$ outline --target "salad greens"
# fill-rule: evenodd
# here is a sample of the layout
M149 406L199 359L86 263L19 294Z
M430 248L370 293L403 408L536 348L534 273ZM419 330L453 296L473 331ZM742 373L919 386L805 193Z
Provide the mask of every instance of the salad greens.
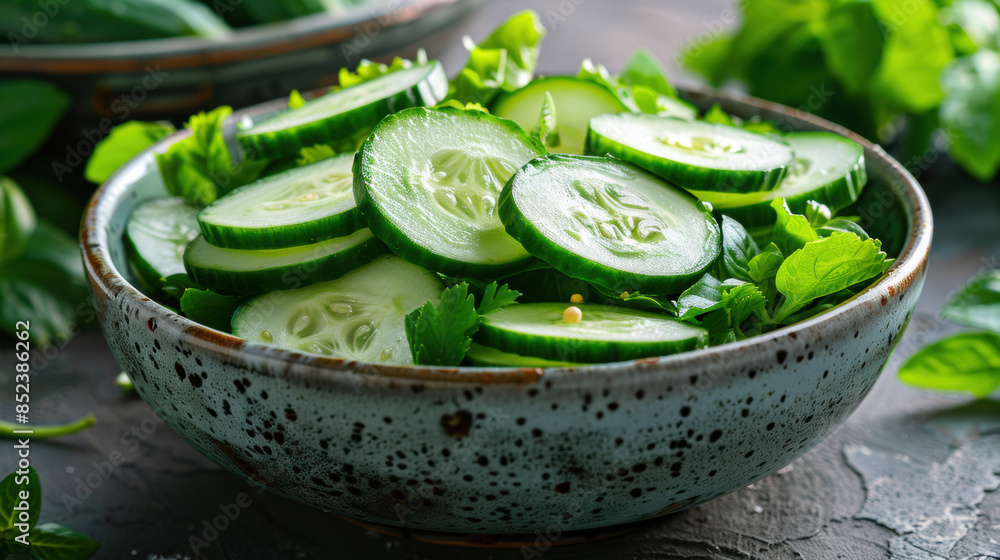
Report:
M0 556L5 557L9 554L21 554L37 560L81 560L91 557L100 546L97 542L64 526L54 523L38 524L38 518L42 505L42 494L40 481L34 468L29 466L26 470L18 470L5 477L0 483ZM25 504L30 515L26 522L22 522L18 513L23 510Z
M701 38L689 44L682 58L687 67L703 75L717 87L733 80L745 83L753 95L809 111L843 125L875 141L887 141L898 133L905 118L907 160L916 161L941 145L946 146L953 160L982 182L994 178L1000 165L1000 4L982 0L817 0L805 3L788 0L757 0L741 4L744 22L737 31L707 40ZM946 135L943 144L933 142L939 128Z
M948 301L942 311L942 316L956 323L982 330L962 332L939 340L923 348L910 357L897 373L901 380L914 386L943 391L953 391L970 393L977 397L984 397L1000 388L1000 308L1000 272L993 270L984 273L970 281L965 288Z
M470 53L468 62L451 83L449 96L461 103L477 103L485 105L492 101L500 91L513 91L524 86L533 79L542 40L547 34L538 14L531 9L516 14L502 24L480 43L476 44L467 35L464 40Z
M158 141L177 131L171 123L163 121L154 122L128 121L112 129L108 136L95 146L93 153L87 162L85 169L85 176L88 181L96 184L100 184L107 180L113 173L130 159Z

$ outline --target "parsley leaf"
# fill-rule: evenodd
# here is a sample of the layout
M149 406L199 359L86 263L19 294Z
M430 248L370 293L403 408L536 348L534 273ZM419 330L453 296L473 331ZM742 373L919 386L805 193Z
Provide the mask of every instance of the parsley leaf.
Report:
M484 290L477 312L480 316L490 314L500 310L504 307L515 304L517 299L522 295L520 292L510 289L506 284L498 286L496 282L491 282Z
M776 321L782 321L815 299L838 292L860 282L876 277L882 273L886 257L878 241L871 239L863 240L854 234L835 232L831 236L807 243L788 257L781 265L776 276L776 288L784 297L776 316Z
M937 390L966 392L978 397L985 397L1000 387L1000 335L990 332L979 331L960 333L937 341L925 347L916 353L903 365L898 374L902 381L911 385Z

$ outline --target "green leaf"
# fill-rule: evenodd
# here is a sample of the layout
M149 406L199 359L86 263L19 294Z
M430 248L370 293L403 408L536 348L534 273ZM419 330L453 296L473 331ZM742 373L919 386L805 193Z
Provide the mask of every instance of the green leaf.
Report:
M27 511L28 515L27 524L33 527L37 521L42 504L41 497L41 488L38 476L33 467L29 466L26 473L13 472L0 481L0 535L13 528L15 523L21 523L20 516L21 511ZM22 492L28 493L26 499L22 499ZM21 508L15 511L15 507Z
M546 92L545 97L540 113L539 120L530 134L535 138L545 147L551 147L558 146L561 141L559 135L557 124L557 117L555 103L550 92Z
M36 227L37 219L33 208L21 189L12 179L0 175L0 263L6 262L22 253Z
M97 542L69 528L53 523L46 523L33 528L29 535L31 546L27 549L21 546L21 550L30 551L31 556L37 560L83 560L93 555L100 546Z
M199 289L199 286L193 282L187 274L183 273L179 273L160 279L159 290L167 297L168 301L179 303L185 293L189 289Z
M947 302L942 310L942 316L951 321L968 326L984 329L1000 333L1000 271L993 270L985 273L973 279L956 295Z
M905 383L919 387L943 391L969 393L977 397L985 397L1000 387L1000 335L990 332L964 332L937 341L923 348L909 358L899 371L899 378Z
M338 75L338 85L335 90L352 87L391 73L418 65L427 63L427 58L425 50L419 48L415 62L397 56L388 65L371 61L367 59L362 60L354 72L342 67ZM288 107L294 108L292 104L306 103L294 91Z
M777 216L772 235L772 241L781 251L782 255L789 255L810 242L819 239L817 234L805 216L792 213L784 199L780 198L773 201L771 205L776 211Z
M648 87L642 86L632 86L631 91L633 101L640 112L685 120L695 120L698 115L698 110L688 102L661 94Z
M476 312L481 316L493 313L507 306L516 304L516 300L523 294L515 290L510 289L506 284L498 286L497 282L492 282L485 288L479 305Z
M775 285L775 278L780 267L784 260L783 252L773 243L769 243L757 256L751 259L748 265L748 273L750 280L758 286L770 302L775 302L777 289Z
M731 126L736 126L735 122L721 107L717 102L705 113L703 120L710 123L721 124Z
M682 294L677 300L677 314L680 319L694 323L700 322L709 332L711 343L717 344L746 337L741 327L753 315L764 316L767 300L756 285L732 279L721 282L709 274L705 274L701 279Z
M413 357L414 364L421 365L456 366L460 365L471 344L471 336L478 330L479 315L476 311L474 299L468 292L468 285L464 282L456 286L446 289L437 305L428 302L406 316L405 327L407 338Z
M337 153L330 145L315 145L300 149L300 156L296 161L296 165L301 166L309 165L313 163L334 157Z
M78 246L75 240L47 222L41 221L27 243L32 248L6 263L0 269L0 328L9 333L17 321L31 321L32 342L45 347L54 339L66 340L76 334L80 327L76 322L86 314L91 314L91 295L84 277Z
M883 33L871 3L866 1L850 1L842 4L830 10L825 19L824 32L820 34L820 40L828 67L831 73L843 83L848 93L858 95L865 91L880 62L883 48Z
M724 308L727 302L726 295L729 289L742 285L745 282L735 279L728 279L724 281L720 281L710 274L706 273L700 279L681 294L677 301L677 314L680 319L690 319L711 311Z
M820 237L827 237L836 232L843 232L855 234L862 240L871 238L866 231L856 221L846 218L833 218L816 229L817 233Z
M950 27L953 46L959 54L971 54L984 47L996 49L1000 44L1000 15L995 4L987 0L958 0L940 10L941 21Z
M988 181L994 178L1000 165L1000 53L983 49L973 55L955 60L942 74L941 80L947 94L940 108L941 123L948 134L951 158L980 181Z
M937 6L930 0L871 0L876 15L888 33L880 63L871 80L870 94L896 108L915 113L920 113L937 107L945 96L941 86L941 73L954 56L948 30L939 22Z
M627 108L631 111L635 112L639 111L630 91L620 76L611 74L609 70L602 64L596 64L589 58L583 60L583 61L576 77L600 84L610 89L622 103Z
M542 40L547 34L538 14L532 10L526 10L515 14L493 31L487 38L477 45L469 37L464 38L470 54L469 61L452 82L450 96L462 103L474 102L486 105L502 90L512 91L524 86L533 79Z
M815 229L821 227L832 219L833 214L829 207L814 200L808 200L805 212L805 216L810 225Z
M6 172L16 167L28 157L36 152L48 138L70 103L70 98L58 89L46 82L28 79L0 81L0 128L3 132L0 136L0 173Z
M152 122L130 121L113 128L109 134L94 147L93 153L86 164L85 173L86 180L100 185L129 160L151 145L175 132L175 128L171 123L164 121Z
M293 89L289 95L287 105L289 109L295 109L300 108L306 104L305 100L297 89Z
M666 70L654 54L647 49L640 47L633 51L625 66L622 75L624 82L631 87L640 86L647 87L660 94L673 98L677 98L677 92L670 82Z
M208 113L202 112L191 117L187 125L192 132L191 136L173 144L164 154L157 154L160 172L168 192L200 205L207 205L234 188L248 183L257 178L267 165L267 161L253 161L245 159L239 166L234 164L222 133L223 123L233 113L229 106L222 106Z
M206 290L187 288L180 299L180 308L186 317L198 323L223 332L231 332L231 319L237 308L250 298L246 296L232 296L219 294L210 290Z
M722 243L722 253L720 261L724 276L746 281L751 281L749 273L749 262L759 254L760 250L757 244L740 223L733 219L724 215L722 219L721 229L723 238Z
M880 244L874 239L863 240L854 234L837 232L828 237L808 243L785 259L778 271L776 278L776 288L785 298L778 311L776 320L782 321L815 299L837 292L881 274L886 254L880 251Z

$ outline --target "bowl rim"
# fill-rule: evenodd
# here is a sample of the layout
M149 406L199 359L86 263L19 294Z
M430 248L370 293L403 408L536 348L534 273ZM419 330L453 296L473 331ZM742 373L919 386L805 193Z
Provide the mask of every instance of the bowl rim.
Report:
M47 44L0 47L0 71L19 72L46 75L70 75L145 72L151 67L164 70L211 66L291 53L308 48L341 43L354 37L367 34L365 25L376 24L382 29L390 29L411 23L438 9L465 3L470 0L384 0L373 6L353 6L342 12L318 13L289 20L238 28L224 40L195 37L173 37L143 40L72 44Z
M901 179L899 196L912 208L910 231L899 255L886 274L866 289L840 305L804 321L744 340L661 357L570 367L530 368L488 368L472 366L450 367L376 364L307 354L254 343L191 321L146 296L119 273L110 256L107 231L97 217L110 213L130 191L128 177L139 172L145 156L189 135L189 131L181 131L156 143L128 162L97 189L88 204L81 227L80 240L84 263L93 291L102 290L105 298L124 297L152 316L173 324L194 345L227 361L253 359L272 364L273 368L254 368L259 372L311 385L336 384L347 376L362 376L390 382L442 383L447 386L478 385L523 385L568 374L579 380L589 372L603 378L633 373L653 364L680 380L690 375L680 363L724 363L727 355L770 348L768 344L787 338L798 339L800 333L821 329L823 324L833 320L845 321L862 317L866 309L886 306L886 296L902 295L926 267L932 236L932 217L929 202L919 183L907 169L877 145L841 126L801 110L752 97L740 92L720 91L705 87L684 87L679 90L690 98L741 104L760 112L772 112L853 139L879 158ZM283 101L279 99L236 111L234 115L276 109ZM305 373L297 372L295 368L304 368Z

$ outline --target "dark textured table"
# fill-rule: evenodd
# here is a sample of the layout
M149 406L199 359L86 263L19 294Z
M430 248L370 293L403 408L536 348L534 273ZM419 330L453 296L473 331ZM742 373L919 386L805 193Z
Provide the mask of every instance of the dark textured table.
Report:
M97 558L141 558L276 559L280 558L493 559L548 558L627 559L710 558L903 559L908 560L1000 558L1000 440L1000 402L926 393L902 386L893 375L898 363L923 343L955 330L936 313L949 295L979 270L996 267L1000 242L1000 194L994 185L977 185L943 162L921 176L932 199L936 216L935 241L927 283L918 310L889 367L862 406L840 430L795 463L745 489L693 509L643 524L624 536L580 546L541 548L530 551L457 549L382 536L261 491L207 461L156 419L144 401L122 394L112 382L119 369L98 332L84 333L53 354L32 384L33 419L51 424L94 412L100 424L78 435L33 445L33 460L45 488L42 520L63 523L102 542ZM466 32L478 37L508 13L529 5L541 11L550 29L541 64L542 73L573 69L585 55L618 68L634 46L645 45L670 54L687 40L728 20L725 3L591 0L536 2L495 0L483 12L429 41L431 56L441 56L452 70L463 62L459 37ZM206 530L206 525L226 510L237 517L222 531ZM9 403L14 390L12 376L0 376L0 402ZM0 371L12 371L12 352L0 350ZM13 453L0 451L0 471L12 471ZM3 405L0 415L7 419L11 406Z

